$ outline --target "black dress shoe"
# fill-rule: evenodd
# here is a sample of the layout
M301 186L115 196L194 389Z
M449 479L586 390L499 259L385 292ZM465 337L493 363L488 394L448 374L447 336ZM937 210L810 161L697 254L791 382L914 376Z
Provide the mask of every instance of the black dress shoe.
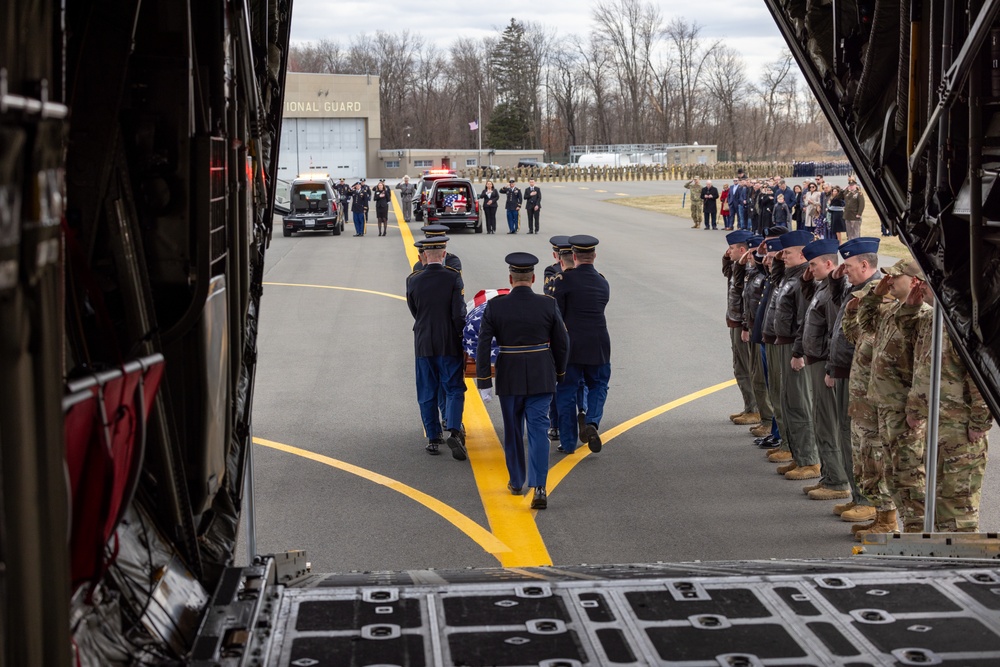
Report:
M597 453L601 451L602 447L602 442L596 426L592 424L586 424L583 433L586 442L591 452Z
M530 507L533 509L546 509L547 505L546 489L542 487L535 487L534 494Z
M509 481L507 487L510 492L513 495L519 496L524 494L523 488L519 487L514 487Z
M559 433L557 428L549 428L547 433L550 440L557 441L559 438Z
M559 453L566 454L570 454L574 453L566 449L560 444L561 445L557 446L557 450Z
M461 461L467 460L467 451L459 436L449 436L446 442L452 453L454 459Z
M440 446L445 443L439 438L436 439L432 440L426 445L425 449L429 454L434 455L438 455Z

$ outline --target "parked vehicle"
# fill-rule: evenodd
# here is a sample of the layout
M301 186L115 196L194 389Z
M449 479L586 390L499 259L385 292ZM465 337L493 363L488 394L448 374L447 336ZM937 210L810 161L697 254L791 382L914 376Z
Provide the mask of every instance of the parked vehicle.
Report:
M479 201L472 181L464 178L442 178L432 182L423 206L423 217L427 223L442 224L454 229L474 229L476 233L481 233L483 229L481 219Z
M338 215L338 197L332 180L327 174L308 174L299 177L292 181L289 196L289 213L282 218L283 236L290 237L294 232L311 231L325 231L339 236L345 225Z
M434 181L447 178L452 178L456 176L456 172L449 169L439 169L426 171L417 185L417 190L413 199L413 209L414 219L419 222L424 222L424 205L431 186Z

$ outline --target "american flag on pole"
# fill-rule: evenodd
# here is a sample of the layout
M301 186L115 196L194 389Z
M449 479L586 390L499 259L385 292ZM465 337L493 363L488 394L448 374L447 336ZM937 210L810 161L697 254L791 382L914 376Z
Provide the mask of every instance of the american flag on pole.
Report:
M473 121L469 122L469 127L470 131L474 131L478 129L478 122L476 121Z
M467 205L467 198L461 194L451 194L444 197L444 203L446 208L450 208L455 211L464 210Z

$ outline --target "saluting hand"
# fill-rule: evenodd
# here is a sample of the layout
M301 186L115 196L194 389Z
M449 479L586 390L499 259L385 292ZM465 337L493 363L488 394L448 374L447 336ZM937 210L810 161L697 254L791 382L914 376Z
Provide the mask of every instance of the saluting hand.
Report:
M860 305L860 300L858 297L854 297L848 302L846 307L846 311L853 313L857 311Z
M803 282L810 282L814 280L814 276L811 267L808 267L804 272L801 278Z
M927 287L926 282L915 280L907 297L904 303L908 306L920 306L923 302Z
M893 281L893 277L887 275L882 278L874 289L874 294L878 296L886 296L889 292Z
M835 279L839 279L843 277L847 274L847 268L846 264L841 264L833 271L832 276Z

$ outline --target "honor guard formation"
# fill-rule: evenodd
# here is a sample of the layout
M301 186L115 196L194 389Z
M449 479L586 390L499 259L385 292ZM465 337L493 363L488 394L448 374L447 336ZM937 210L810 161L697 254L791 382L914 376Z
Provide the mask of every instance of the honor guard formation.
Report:
M531 509L545 509L550 440L558 440L557 452L571 454L580 442L596 453L603 449L599 429L611 373L610 338L604 313L610 294L609 282L594 268L598 239L588 235L554 236L550 241L557 263L544 269L544 295L532 291L538 257L526 252L511 253L505 257L510 289L489 299L482 314L474 359L477 387L486 404L496 395L500 404L504 427L503 443L509 478L507 488L514 495L523 495L528 487L533 489ZM407 279L406 298L414 323L417 395L421 418L428 441L425 451L438 455L441 445L447 445L456 460L467 460L462 416L464 411L463 344L467 312L460 260L447 251L447 226L431 225L422 228L426 237L415 242L420 259ZM499 348L494 367L492 361L494 341ZM525 453L525 429L527 433L527 457Z
M754 442L787 480L813 480L801 490L812 500L842 500L832 512L849 523L858 540L868 533L920 532L924 531L926 430L931 369L931 334L933 297L916 262L903 259L888 268L878 269L879 238L857 237L840 244L835 238L817 240L810 230L791 231L780 225L766 228L762 237L744 229L727 233L722 272L728 281L726 321L731 333L734 375L743 398L743 409L729 418L737 425L749 426ZM987 458L987 432L993 427L990 411L945 332L943 344L935 531L977 532L980 500Z

